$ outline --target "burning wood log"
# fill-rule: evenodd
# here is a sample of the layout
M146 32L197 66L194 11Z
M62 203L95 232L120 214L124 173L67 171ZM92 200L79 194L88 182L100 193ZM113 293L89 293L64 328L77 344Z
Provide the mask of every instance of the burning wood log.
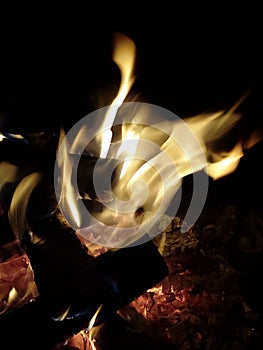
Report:
M88 327L96 311L100 309L94 324L103 323L110 315L129 303L143 292L164 278L168 272L167 266L156 247L152 242L136 247L128 247L123 250L109 251L96 258L88 254L87 250L75 233L69 226L63 224L56 214L41 215L42 205L37 207L41 190L33 193L28 206L34 210L27 210L29 230L23 233L22 243L28 261L32 267L33 284L37 293L28 295L34 300L30 304L28 298L21 307L4 314L0 321L4 334L8 335L12 332L18 332L12 343L8 340L10 348L15 348L22 345L28 349L34 349L37 343L39 348L47 349ZM30 335L26 336L29 328ZM17 197L15 192L13 199ZM16 204L19 208L19 200ZM26 322L22 322L25 317Z
M143 246L128 248L111 253L108 252L95 259L86 254L72 237L68 239L64 237L63 242L53 241L51 246L34 247L34 254L30 249L28 253L34 270L36 284L39 290L39 296L34 302L1 317L1 329L5 330L4 335L16 331L17 337L13 339L13 343L8 339L10 349L22 344L28 349L35 349L37 343L38 348L47 349L88 327L92 317L102 303L102 308L96 319L96 325L104 322L110 315L130 302L144 291L164 278L167 272L167 267L154 244L148 243ZM70 245L64 244L64 240L69 241ZM62 244L60 248L56 249L57 244Z
M73 229L63 223L58 217L51 204L52 200L49 196L49 173L46 167L47 158L44 158L44 164L31 157L30 160L20 159L19 166L11 163L4 163L14 165L14 176L9 178L13 186L5 193L1 192L2 198L5 202L5 206L9 211L9 217L6 216L6 209L1 210L1 235L2 248L1 255L5 261L1 263L1 281L8 282L8 291L4 284L1 309L2 313L0 322L3 333L3 342L8 342L10 348L25 347L29 349L35 349L36 345L40 348L47 349L77 333L82 329L88 327L94 315L100 310L93 324L99 324L105 321L110 315L130 302L144 291L165 277L168 272L167 266L154 244L148 243L140 247L133 247L106 253L97 259L91 256ZM33 142L33 154L38 154L39 149ZM22 144L30 149L32 145L22 140ZM40 146L40 154L46 154L45 150ZM18 335L10 341L10 333ZM14 147L19 147L15 139L8 142L15 142ZM145 262L143 256L149 256ZM17 169L20 176L16 177ZM21 171L25 165L25 172Z
M34 199L31 212L30 231L24 237L23 241L34 272L34 281L41 295L34 301L1 316L1 327L4 339L10 343L10 334L14 332L17 336L9 346L15 348L22 345L30 349L41 343L38 347L47 350L59 343L70 342L71 337L77 337L79 331L87 329L93 316L102 303L96 324L101 324L117 311L127 320L129 325L134 330L168 346L171 344L183 347L189 337L197 350L206 340L212 347L217 341L217 334L204 331L208 323L217 332L217 322L224 319L226 311L235 313L231 305L238 307L237 314L242 317L246 314L246 322L250 325L256 323L254 313L243 302L243 297L238 294L232 298L221 293L229 281L239 277L238 272L225 259L221 259L222 248L227 248L231 236L229 232L235 231L235 221L227 220L236 216L235 208L228 208L217 222L217 226L208 226L200 232L195 230L188 231L183 235L179 233L180 221L174 219L171 226L166 230L166 240L163 260L152 243L136 247L121 249L115 252L107 252L95 258L90 256L73 230L62 225L55 215L42 215L43 206L41 202L47 191L41 190ZM242 327L238 329L247 334L249 344L257 338L257 333L249 336ZM218 284L223 283L219 295L214 282L215 277ZM159 248L160 236L155 242ZM218 211L212 213L217 220ZM169 276L165 278L168 272L165 267L169 266ZM214 255L219 248L220 254ZM153 337L159 330L157 338ZM42 211L39 216L39 205ZM249 325L247 332L252 329ZM86 280L82 276L89 276Z
M209 349L235 348L240 349L261 349L262 341L262 309L261 302L262 288L256 285L258 278L258 268L262 263L262 242L261 238L262 228L262 222L259 218L261 214L256 210L242 210L235 205L217 204L206 209L197 224L190 230L183 234L179 231L183 221L179 217L175 217L161 236L155 238L154 243L160 249L169 269L169 273L162 281L146 291L128 305L118 310L119 319L114 315L95 335L95 343L94 348L88 332L84 332L68 339L67 343L59 343L54 350L83 349L115 349L119 347L130 349L136 347L154 350L183 349L190 348L194 350Z

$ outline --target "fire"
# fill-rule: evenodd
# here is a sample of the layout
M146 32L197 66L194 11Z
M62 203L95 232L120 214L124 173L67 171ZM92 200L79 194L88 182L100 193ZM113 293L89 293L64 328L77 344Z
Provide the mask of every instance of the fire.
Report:
M55 321L64 321L62 320L66 319L67 316L71 308L71 305L70 305L57 317L53 317L51 318Z
M3 139L7 138L1 133L0 134L0 142L4 140Z
M111 105L100 109L91 115L87 124L85 118L75 125L66 136L59 149L56 176L60 178L58 195L63 215L69 218L69 222L76 230L77 234L101 247L118 248L139 242L147 235L152 236L161 232L169 222L163 218L174 217L177 201L174 205L175 196L180 197L182 181L187 175L194 175L195 187L191 204L194 208L189 209L185 218L186 225L181 225L188 231L200 214L205 201L208 187L208 176L216 180L233 172L237 167L245 149L250 148L262 138L255 132L248 141L238 140L232 150L224 149L216 152L213 147L233 130L241 118L238 108L248 94L245 94L230 110L206 113L183 119L160 107L140 102L124 102L135 80L134 70L136 54L136 47L133 41L125 35L117 34L114 39L113 61L118 65L121 73L121 80L119 90ZM79 158L84 151L91 155L98 155L98 161L94 171L93 178L98 190L96 200L102 204L102 210L89 213L83 211L82 198L74 186L76 179L76 163L71 159L74 154ZM111 166L116 163L114 175Z
M98 308L97 310L90 321L89 325L87 329L88 335L88 339L92 348L92 350L96 350L97 349L96 344L96 337L98 334L100 330L103 326L103 324L96 326L94 326L96 321L96 319L102 307L102 303Z
M116 33L114 43L115 45L113 57L113 61L117 64L120 70L121 74L121 80L119 90L117 95L110 106L105 116L105 120L102 126L102 136L100 158L106 158L108 153L109 147L112 137L112 126L119 107L125 99L135 79L133 70L135 61L136 53L136 47L134 43L131 39L124 35L120 33Z
M250 138L246 141L244 145L239 140L236 145L228 152L221 154L216 155L218 159L215 163L208 163L207 172L209 176L216 180L231 173L235 171L238 165L240 160L244 155L244 150L250 149L252 147L258 142L259 142L262 136L257 130L251 134Z
M63 161L59 165L62 169L63 178L61 178L59 184L62 186L61 191L61 197L59 198L58 205L67 205L68 210L71 214L71 216L78 227L80 224L80 217L79 213L77 209L78 208L77 203L78 198L72 188L71 182L72 172L72 162L69 156L69 151L67 143L65 137L65 133L63 128L61 128L59 137L58 148L59 148L64 139L65 148L64 146L63 151Z
M23 136L19 134L11 134L9 133L5 135L4 134L0 132L0 142L4 140L5 139L9 139L7 138L13 139L11 138L18 139L23 139Z
M135 155L137 144L138 146L139 139L139 135L136 135L136 131L130 130L129 130L123 139L124 139L118 151L117 155L120 159L124 159L121 171L119 177L120 181L125 175L127 171L128 173L129 166L132 162L132 158L129 157L132 157L134 153Z
M20 239L22 239L23 234L27 227L27 209L29 200L33 190L43 179L43 174L38 172L34 172L26 176L21 180L17 186L13 195L8 214L9 214L9 220L14 233Z
M15 287L12 287L12 288L9 293L8 297L7 304L10 305L15 301L18 296L18 293Z
M134 70L136 55L136 47L133 41L119 32L114 38L113 60L119 68L121 75L119 90L111 105L99 110L100 119L91 121L91 125L86 124L70 135L61 130L57 151L56 178L59 196L58 203L65 218L76 230L76 234L84 240L92 255L96 256L110 248L121 248L135 243L148 234L150 238L166 229L170 218L167 212L176 195L180 195L182 181L186 176L202 172L216 180L235 171L246 150L254 146L263 137L256 130L246 141L239 139L231 150L214 151L213 145L219 140L223 140L226 135L231 132L241 119L238 108L246 96L245 95L228 111L203 114L182 120L170 112L156 106L143 103L129 103L125 102L136 78ZM13 231L17 237L21 238L27 226L26 217L27 206L33 190L42 179L42 174L37 172L24 176L16 166L7 162L0 162L0 190L8 183L20 181L14 192L8 214ZM99 182L104 177L106 187L97 193L96 201L103 205L101 210L92 212L87 218L83 217L83 199L75 185L77 181L75 156L81 156L83 152L98 158L97 174L95 169L95 178L100 171ZM96 349L96 336L101 327L94 326L102 304L92 318L86 331L92 348ZM16 288L12 287L8 294L7 305L12 305L19 296ZM204 180L198 194L201 201L205 199L208 183ZM186 215L185 221L192 225L203 207L199 207L194 216ZM5 135L0 133L0 143L9 137L20 139L20 135ZM161 287L155 286L147 291L162 294ZM164 233L158 251L163 252L165 242ZM113 179L109 167L112 163L116 163ZM70 307L57 319L64 320L69 312Z
M216 163L208 163L207 172L209 176L216 180L233 172L237 167L242 156L244 156L241 142L238 142L231 151L227 153L222 155L222 159L217 161Z

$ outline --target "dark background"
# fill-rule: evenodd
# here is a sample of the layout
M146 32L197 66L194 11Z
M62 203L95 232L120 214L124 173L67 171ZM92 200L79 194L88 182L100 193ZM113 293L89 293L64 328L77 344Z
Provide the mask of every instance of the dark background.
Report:
M0 81L0 96L1 130L12 133L23 133L39 131L58 132L61 125L68 128L85 115L98 107L98 97L105 105L110 103L119 82L119 71L112 61L112 39L114 31L120 31L134 40L137 48L137 78L131 93L140 93L140 99L169 109L181 117L192 115L204 112L230 108L243 94L250 90L250 95L240 107L243 117L241 134L247 135L256 128L261 130L263 109L262 88L262 24L260 8L249 1L242 2L228 1L189 0L182 2L175 2L170 5L160 4L142 7L135 4L101 6L97 8L88 2L60 1L53 2L49 0L33 2L10 2L0 7L0 38L1 50ZM261 178L262 144L260 143L242 159L238 172L222 181L225 194L232 200L261 206L262 191Z

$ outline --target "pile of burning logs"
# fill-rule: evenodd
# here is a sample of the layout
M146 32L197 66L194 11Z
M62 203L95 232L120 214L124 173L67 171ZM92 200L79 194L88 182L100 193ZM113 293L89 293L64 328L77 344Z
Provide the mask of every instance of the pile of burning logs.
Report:
M138 347L154 350L185 349L199 350L204 349L249 349L258 350L262 348L263 325L262 320L262 288L258 283L259 275L263 260L262 252L263 248L262 237L263 224L261 210L247 208L245 212L235 204L218 203L205 208L198 222L192 229L182 234L180 230L183 220L179 217L175 217L165 231L159 236L154 239L154 243L160 250L167 264L169 272L165 278L133 300L130 304L125 306L118 311L121 320L114 317L99 330L96 341L97 349L133 348ZM79 333L69 338L67 344L61 343L54 350L75 349L93 349L83 344L85 339L88 344L88 337L83 333Z
M113 251L109 250L97 257L91 256L85 246L77 236L74 230L63 222L52 205L52 168L52 153L45 143L39 148L30 140L5 134L0 145L7 159L3 159L1 165L6 169L6 163L16 167L19 175L15 180L5 183L2 187L1 235L2 239L1 250L0 282L2 287L1 294L1 328L3 332L2 340L9 344L9 348L23 347L29 349L48 349L85 328L88 328L93 317L98 311L94 325L102 323L113 313L120 309L160 281L168 274L167 264L152 241L143 244ZM26 209L26 224L23 232L16 236L12 229L13 225L8 214L17 187L22 178L33 172L37 171L45 174L44 180L34 192L30 198ZM22 150L23 159L17 155Z
M217 201L216 193L211 193L207 205L194 227L182 234L181 229L183 213L179 213L162 234L144 244L103 253L96 257L91 256L72 228L65 224L55 209L56 205L52 188L54 155L54 147L57 141L57 135L32 134L20 139L6 135L0 143L1 150L0 175L2 165L7 162L18 168L21 175L15 182L10 182L1 188L0 227L0 312L1 342L11 349L21 348L46 350L93 349L89 334L92 327L101 329L95 338L96 349L134 348L153 349L207 349L262 349L262 287L258 284L263 258L263 219L261 210L240 207L235 204ZM44 183L33 194L28 205L26 229L21 239L14 234L7 214L14 191L21 178L33 171L40 171L46 174Z

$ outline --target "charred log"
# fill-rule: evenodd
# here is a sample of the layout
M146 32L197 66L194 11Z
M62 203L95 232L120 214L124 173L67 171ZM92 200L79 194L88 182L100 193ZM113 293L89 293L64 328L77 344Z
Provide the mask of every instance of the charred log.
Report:
M31 302L1 316L1 328L11 349L22 345L28 349L35 349L36 345L40 349L47 349L66 339L89 326L91 319L101 305L103 305L96 319L95 325L103 323L113 314L160 281L167 275L168 269L166 264L155 245L151 242L142 245L120 249L114 252L110 251L95 258L89 255L72 229L63 226L56 216L50 216L41 220L41 226L38 221L37 227L32 224L30 233L24 236L23 247L25 248L34 272L34 279L40 295L35 298ZM17 337L8 338L14 333Z

